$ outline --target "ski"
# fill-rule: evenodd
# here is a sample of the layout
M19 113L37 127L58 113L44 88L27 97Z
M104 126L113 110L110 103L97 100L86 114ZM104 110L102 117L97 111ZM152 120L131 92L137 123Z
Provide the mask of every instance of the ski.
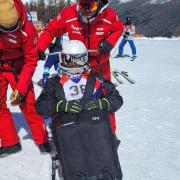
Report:
M128 81L132 84L135 84L135 82L130 76L129 78L128 72L124 71L122 71L118 73L122 76Z
M130 61L134 61L137 57L138 56L131 56L127 54L123 54L125 55L117 55L113 58L130 58Z
M122 58L131 57L131 56L127 54L121 55L116 54L118 55L114 56L114 58Z
M121 79L119 75L119 72L117 71L112 71L112 74L115 79L116 79L119 84L123 84L123 81Z
M56 179L57 175L59 180L63 180L62 169L62 167L59 161L57 151L54 143L52 129L52 122L50 122L48 126L49 128L49 140L51 147L51 151L50 155L51 159L51 180L56 180L57 178Z
M114 77L118 82L118 83L122 84L123 82L120 77L121 76L126 79L126 80L132 84L135 84L135 82L128 74L128 72L124 71L119 71L115 69L115 70L112 71L112 74Z

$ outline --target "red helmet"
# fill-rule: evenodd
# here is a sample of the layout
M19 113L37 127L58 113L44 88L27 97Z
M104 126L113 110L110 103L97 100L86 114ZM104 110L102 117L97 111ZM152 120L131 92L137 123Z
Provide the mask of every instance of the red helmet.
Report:
M83 14L81 15L87 18L90 18L95 15L96 15L97 12L99 7L100 1L101 0L78 0L78 4L81 12Z

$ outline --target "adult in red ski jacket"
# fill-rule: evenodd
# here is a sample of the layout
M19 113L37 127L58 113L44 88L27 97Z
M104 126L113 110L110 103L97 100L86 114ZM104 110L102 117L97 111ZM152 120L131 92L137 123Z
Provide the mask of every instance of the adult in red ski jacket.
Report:
M31 130L32 136L35 142L38 146L41 152L44 153L50 150L48 142L48 136L43 119L38 115L35 109L35 98L33 86L32 81L32 76L35 70L37 64L38 58L37 33L34 27L27 18L27 12L21 0L1 0L0 3L0 143L1 141L0 150L0 157L14 153L20 151L21 147L17 133L14 125L12 116L8 108L6 103L7 99L7 93L8 85L10 85L13 91L11 95L11 106L19 105L20 108Z
M44 30L39 39L38 44L40 52L45 50L54 38L67 32L69 36L70 40L79 40L83 42L86 46L88 50L100 50L97 52L89 52L90 59L89 63L93 68L96 71L102 74L107 78L110 79L111 74L110 73L109 55L111 50L114 46L121 35L123 31L123 25L116 14L113 9L108 6L108 0L78 0L77 4L65 7L58 15L58 16L51 20Z
M39 39L38 44L40 56L45 49L46 49L53 39L55 37L60 36L67 32L69 36L70 40L79 40L83 42L86 46L89 51L89 59L89 63L93 69L95 71L101 74L106 78L110 80L111 79L110 66L109 60L110 52L123 32L123 25L116 14L113 9L108 6L108 0L78 0L76 4L69 6L65 7L58 15L58 16L51 20L44 30ZM116 129L115 124L115 119L113 114L112 117L112 122L113 132ZM90 52L92 50L98 50L98 52Z

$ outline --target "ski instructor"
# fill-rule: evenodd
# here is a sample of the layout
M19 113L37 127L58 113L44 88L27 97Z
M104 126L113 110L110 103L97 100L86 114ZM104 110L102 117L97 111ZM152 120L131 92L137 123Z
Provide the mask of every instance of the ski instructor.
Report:
M106 78L110 80L111 78L109 57L112 49L121 35L123 31L123 25L116 14L113 9L109 7L108 0L78 0L77 3L66 7L58 14L58 16L51 20L42 33L39 39L38 43L40 59L43 57L43 53L52 41L54 37L60 36L68 32L70 40L79 40L84 43L89 52L89 62L88 62L95 72L102 74ZM112 128L114 132L116 128L114 115L110 114L112 115ZM95 50L97 52L91 52Z
M13 106L19 105L20 108L30 128L32 135L33 139L39 148L41 153L45 153L50 152L50 147L48 141L48 136L46 128L42 118L38 115L35 109L35 98L33 86L32 81L32 76L35 70L37 64L38 58L37 32L32 24L27 17L27 12L21 0L0 0L0 144L0 157L6 156L17 152L21 150L21 144L14 125L12 115L6 104L7 96L8 85L10 85L13 91L10 98L11 104Z

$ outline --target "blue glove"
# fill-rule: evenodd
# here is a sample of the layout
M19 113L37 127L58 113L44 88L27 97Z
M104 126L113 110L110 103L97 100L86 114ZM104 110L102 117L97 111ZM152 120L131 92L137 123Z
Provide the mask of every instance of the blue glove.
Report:
M49 73L45 73L43 74L42 83L42 87L44 88L46 83L49 78Z

